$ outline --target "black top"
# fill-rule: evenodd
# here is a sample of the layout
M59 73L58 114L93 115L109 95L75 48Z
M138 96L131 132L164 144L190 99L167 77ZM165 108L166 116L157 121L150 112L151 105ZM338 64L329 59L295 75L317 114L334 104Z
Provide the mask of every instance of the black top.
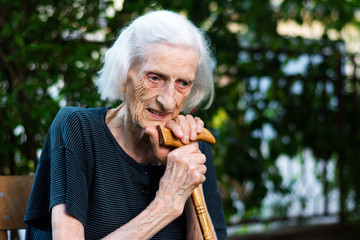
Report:
M65 203L67 212L75 217L84 225L85 239L99 239L109 234L135 217L147 207L154 198L159 186L159 180L164 172L164 167L147 164L140 164L133 159L122 149L113 136L105 122L106 113L109 108L86 109L71 107L67 107L60 110L51 126L43 147L25 218L27 226L26 239L51 239L51 207L61 203ZM207 157L206 181L203 185L205 197L209 212L219 239L226 239L226 229L220 195L217 187L214 167L210 148L207 143L201 142L199 144L201 150ZM152 239L184 239L186 234L186 220L184 212L180 217L176 219L155 235Z

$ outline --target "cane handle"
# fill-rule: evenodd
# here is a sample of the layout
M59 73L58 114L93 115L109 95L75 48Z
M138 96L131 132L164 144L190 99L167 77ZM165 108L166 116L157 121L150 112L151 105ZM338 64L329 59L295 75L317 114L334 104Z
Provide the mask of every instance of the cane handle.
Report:
M159 139L160 145L164 146L175 147L175 148L180 147L184 145L181 141L181 140L176 137L171 131L163 126L159 125L156 127L159 133ZM197 135L196 141L201 140L207 142L213 145L216 141L214 137L205 127L201 133Z

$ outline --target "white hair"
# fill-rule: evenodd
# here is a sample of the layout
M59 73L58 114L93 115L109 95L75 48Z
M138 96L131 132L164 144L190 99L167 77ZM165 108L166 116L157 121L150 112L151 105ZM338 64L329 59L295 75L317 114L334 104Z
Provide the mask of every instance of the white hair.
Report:
M115 42L105 55L105 61L103 67L99 72L99 78L96 83L99 92L102 99L115 100L124 100L124 94L122 91L122 85L126 78L130 67L138 60L145 61L145 46L152 43L164 43L176 46L181 46L190 47L198 51L200 56L191 93L182 110L185 114L199 107L201 103L207 100L207 103L204 108L210 107L214 97L214 90L213 71L215 67L215 60L210 49L210 43L204 32L180 14L165 10L151 12L137 18L127 27L123 28Z

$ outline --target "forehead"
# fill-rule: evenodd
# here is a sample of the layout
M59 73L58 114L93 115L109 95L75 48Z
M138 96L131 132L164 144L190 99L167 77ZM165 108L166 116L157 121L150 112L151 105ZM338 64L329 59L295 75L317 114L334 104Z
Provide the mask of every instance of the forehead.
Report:
M158 43L154 44L150 44L145 47L145 58L143 62L143 71L159 71L164 74L169 75L188 75L188 78L194 78L198 63L199 59L199 53L194 48L182 46L176 46L168 44Z

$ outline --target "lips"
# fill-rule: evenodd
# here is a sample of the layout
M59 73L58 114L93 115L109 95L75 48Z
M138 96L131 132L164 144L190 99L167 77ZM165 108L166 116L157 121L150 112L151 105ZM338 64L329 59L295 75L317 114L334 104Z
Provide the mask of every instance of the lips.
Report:
M148 108L147 110L149 114L150 119L157 121L161 121L161 122L169 120L170 117L171 119L171 112L156 111L156 110Z
M164 112L159 112L155 110L151 109L146 109L153 114L155 114L161 116L165 116L169 114L170 113Z

